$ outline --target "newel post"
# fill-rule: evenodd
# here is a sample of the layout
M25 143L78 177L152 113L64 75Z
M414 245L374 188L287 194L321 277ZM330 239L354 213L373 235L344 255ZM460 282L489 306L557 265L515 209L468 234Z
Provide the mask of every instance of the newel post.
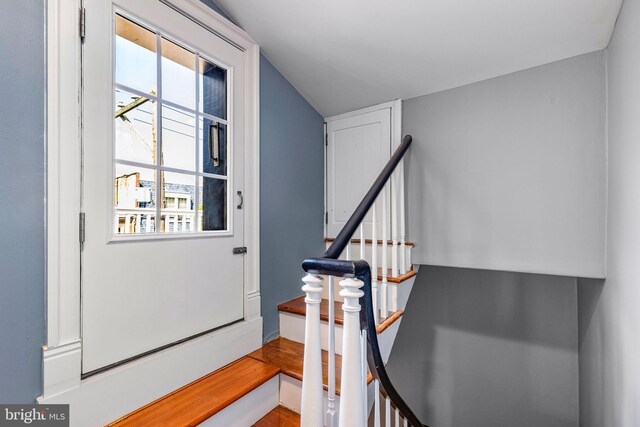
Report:
M363 401L366 397L363 392L363 384L362 353L359 313L361 308L358 300L365 294L359 289L364 285L362 281L349 278L340 282L341 289L340 294L344 299L343 308L344 315L341 383L341 395L339 421L339 426L365 426L365 418Z
M301 427L317 427L324 425L323 392L321 340L320 325L320 311L321 295L323 288L323 280L317 276L308 274L302 279L305 284L302 289L306 294L306 312L304 357L301 406Z

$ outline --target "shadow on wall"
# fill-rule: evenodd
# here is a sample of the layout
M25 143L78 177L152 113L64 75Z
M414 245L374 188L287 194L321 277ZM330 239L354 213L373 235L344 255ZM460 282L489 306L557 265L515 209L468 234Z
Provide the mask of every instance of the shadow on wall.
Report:
M422 266L418 275L387 367L394 384L425 423L436 427L457 426L525 427L530 426L578 426L578 332L577 279L566 277L454 268Z
M606 382L604 363L608 350L605 343L605 333L603 326L602 311L596 312L605 284L605 279L596 279L578 278L578 316L580 375L580 403L581 425L602 426L607 425L605 414L603 410L603 396L600 395ZM594 405L590 402L600 402L600 405Z

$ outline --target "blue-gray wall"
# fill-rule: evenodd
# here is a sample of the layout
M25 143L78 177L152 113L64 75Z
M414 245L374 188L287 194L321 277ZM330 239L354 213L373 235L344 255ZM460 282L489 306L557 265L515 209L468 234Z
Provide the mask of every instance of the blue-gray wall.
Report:
M324 169L323 119L263 55L260 64L260 83L261 191L261 290L264 340L267 341L277 336L279 329L277 304L301 295L302 262L306 257L319 256L323 253Z
M0 109L0 224L0 348L0 403L32 403L41 392L41 348L45 341L44 290L45 251L44 226L44 133L45 89L44 3L40 0L1 1L0 4L0 96L2 103Z

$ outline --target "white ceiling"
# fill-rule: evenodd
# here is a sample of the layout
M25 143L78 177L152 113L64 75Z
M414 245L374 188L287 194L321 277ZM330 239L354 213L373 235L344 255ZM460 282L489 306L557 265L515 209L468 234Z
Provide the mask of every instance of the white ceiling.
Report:
M263 52L278 69L324 117L398 98L406 99L483 80L604 48L608 44L622 0L278 0L216 0L223 10L260 44Z

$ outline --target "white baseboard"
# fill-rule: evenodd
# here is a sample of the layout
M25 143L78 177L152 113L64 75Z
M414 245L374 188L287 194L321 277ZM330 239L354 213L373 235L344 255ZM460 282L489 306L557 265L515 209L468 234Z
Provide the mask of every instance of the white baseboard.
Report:
M44 404L71 404L70 412L71 426L83 427L102 426L172 391L244 356L262 346L262 317L240 322L105 372L80 381L79 350L72 348L62 351L55 349L46 349L44 358L45 372L52 372L58 369L72 369L78 372L77 382L68 382L46 387L45 395L38 398L38 402ZM69 378L69 372L60 372L60 378Z

